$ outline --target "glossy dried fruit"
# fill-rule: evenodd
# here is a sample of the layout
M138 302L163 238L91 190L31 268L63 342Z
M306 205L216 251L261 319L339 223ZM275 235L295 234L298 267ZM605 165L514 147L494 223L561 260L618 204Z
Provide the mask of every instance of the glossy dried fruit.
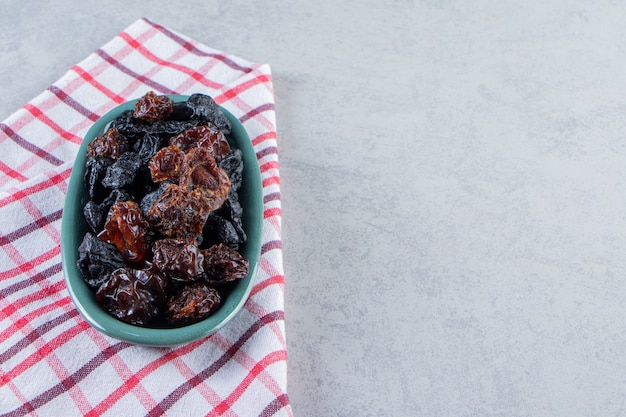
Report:
M230 150L230 146L226 138L222 132L213 125L203 125L190 128L181 133L170 138L169 145L175 145L181 150L186 151L194 147L205 147L210 148L214 158L219 162Z
M199 124L199 120L160 120L150 123L134 118L132 109L122 113L115 119L111 122L111 127L114 127L128 139L134 141L139 141L144 135L148 134L166 138L180 133L190 128Z
M112 164L112 160L100 157L87 158L84 180L88 195L90 200L97 202L100 202L110 192L101 184L106 175L108 167Z
M199 321L211 315L219 306L221 302L221 298L219 293L216 289L201 283L196 283L185 287L176 294L167 300L167 306L166 317L169 322L176 325L187 324Z
M230 122L213 99L209 96L201 94L192 94L187 101L187 105L191 109L193 116L191 117L201 121L201 124L211 123L214 125L225 134L229 134L231 130L231 126Z
M114 246L103 241L94 234L88 232L85 235L78 249L79 254L77 262L77 265L86 283L92 290L96 290L101 284L107 280L112 272L117 269L125 266L124 260L119 252Z
M180 173L179 178L179 185L188 190L196 190L201 191L211 211L215 210L221 206L227 198L230 187L230 181L225 171L219 167L211 155L211 151L205 148L192 148L186 153Z
M169 238L156 241L152 248L153 256L152 266L176 281L188 282L196 280L203 272L204 257L200 251L195 240L191 239L173 239Z
M165 140L162 136L154 134L146 133L143 137L136 142L134 149L137 152L138 156L144 164L147 164L151 158L155 155L162 146Z
M244 258L236 251L223 244L218 244L203 250L201 252L204 257L204 262L203 266L204 272L203 278L211 285L223 285L227 283L240 280L246 277L249 272L249 264L248 260Z
M130 148L127 139L116 129L110 128L102 135L96 137L93 141L88 144L86 153L87 157L101 157L115 160Z
M182 101L180 102L176 102L173 104L173 108L172 112L169 117L169 120L186 121L190 120L193 116L193 111L188 106L186 101Z
M150 91L140 98L135 104L133 116L136 118L149 122L166 119L172 112L173 108L173 102L169 97L162 95L158 95L152 91Z
M148 220L148 214L153 205L159 198L165 189L165 187L168 183L162 181L157 189L147 193L140 201L140 206L143 212Z
M143 163L137 153L131 152L127 152L122 155L111 165L107 168L105 177L102 179L101 184L105 187L111 189L127 187L133 183L138 173L142 167Z
M133 201L122 201L114 204L109 211L103 232L98 236L103 240L114 245L118 250L126 261L131 262L139 262L143 260L148 252L149 226L148 222L145 218L139 204Z
M218 165L227 173L231 183L231 190L238 191L241 186L243 177L243 157L242 152L238 149L233 149L227 153Z
M166 184L163 190L151 207L148 212L148 220L155 229L167 237L188 238L195 238L202 233L203 228L210 211L209 205L201 192L197 190L189 190L174 184Z
M185 157L185 153L175 145L171 145L160 149L150 160L149 165L152 179L154 182L171 181L178 181L179 172L183 164Z
M90 201L86 203L83 209L83 213L86 221L94 233L99 233L104 227L105 221L111 206L117 202L129 200L131 199L131 195L125 190L114 189L100 204L93 201Z
M127 323L144 326L150 324L161 315L165 307L167 282L159 273L151 270L139 270L128 268L119 268L112 272L110 278L96 291L96 299L98 303L116 318Z
M215 212L211 212L208 218L203 231L203 247L209 246L214 244L223 243L237 251L243 242L233 222L219 215Z

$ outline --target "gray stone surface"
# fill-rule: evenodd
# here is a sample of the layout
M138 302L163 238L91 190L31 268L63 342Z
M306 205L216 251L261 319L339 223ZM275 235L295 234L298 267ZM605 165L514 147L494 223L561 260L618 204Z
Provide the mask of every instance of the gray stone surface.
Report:
M281 173L290 398L297 416L626 416L626 138L626 3L611 1L400 1L394 2L276 1L272 2L162 1L145 2L72 0L61 2L4 0L0 21L0 118L5 118L91 52L143 15L214 47L272 66L276 93Z

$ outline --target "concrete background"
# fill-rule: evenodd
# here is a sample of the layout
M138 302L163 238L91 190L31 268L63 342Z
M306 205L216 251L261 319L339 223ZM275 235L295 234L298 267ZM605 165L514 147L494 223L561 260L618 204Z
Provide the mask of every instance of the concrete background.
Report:
M71 0L61 2L4 0L0 21L0 120L6 117L135 20L145 16L211 46L272 67L276 96L282 188L289 396L297 416L626 416L626 223L626 3L611 1L377 1L343 2L327 1L156 1L146 2Z

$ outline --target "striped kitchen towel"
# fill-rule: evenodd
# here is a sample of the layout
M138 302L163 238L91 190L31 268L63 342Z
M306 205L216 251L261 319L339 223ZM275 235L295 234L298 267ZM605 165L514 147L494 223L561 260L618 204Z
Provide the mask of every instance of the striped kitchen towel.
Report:
M284 281L281 244L281 210L274 97L270 66L257 64L204 45L184 35L144 18L135 22L70 70L51 86L0 124L0 379L0 416L160 416L292 416L286 388L287 365L284 323ZM62 273L60 246L62 208L73 161L84 134L98 117L122 102L142 96L150 90L160 94L208 94L238 118L250 136L262 172L264 202L263 248L254 287L242 311L227 325L208 338L173 348L145 347L118 341L96 331L83 320L70 300Z

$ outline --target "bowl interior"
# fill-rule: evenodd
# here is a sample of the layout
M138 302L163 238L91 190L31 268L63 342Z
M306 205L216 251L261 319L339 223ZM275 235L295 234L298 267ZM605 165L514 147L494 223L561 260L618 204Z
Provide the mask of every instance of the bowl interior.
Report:
M79 149L70 178L62 218L61 243L63 269L67 288L73 302L80 313L94 328L107 335L117 339L137 344L157 346L173 346L193 341L209 335L220 329L241 310L250 293L258 266L260 254L263 217L263 203L261 179L256 155L248 135L242 125L232 114L222 107L223 113L228 117L232 126L231 133L227 136L232 145L242 151L244 164L243 179L239 194L241 204L244 211L242 220L244 229L247 235L247 241L240 249L241 255L249 260L250 272L245 278L235 284L231 291L222 299L222 304L214 314L200 322L177 328L147 328L124 323L111 316L97 304L95 297L84 281L76 263L78 259L78 248L88 228L83 215L83 207L87 200L87 194L83 179L85 171L86 153L87 145L97 136L102 134L108 124L124 111L132 109L137 100L133 100L116 107L95 122L86 135ZM175 102L187 100L188 96L180 95L169 95Z

